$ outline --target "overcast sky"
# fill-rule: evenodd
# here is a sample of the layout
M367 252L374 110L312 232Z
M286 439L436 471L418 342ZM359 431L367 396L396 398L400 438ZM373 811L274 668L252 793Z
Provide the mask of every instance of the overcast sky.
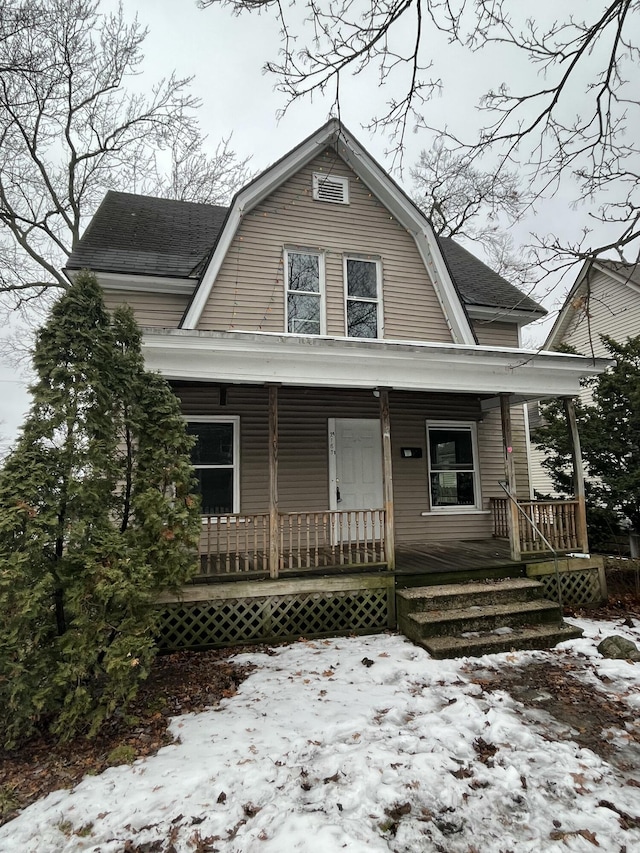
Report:
M274 90L275 79L262 71L265 60L278 58L279 41L278 28L271 14L234 16L225 7L198 10L193 0L123 0L125 14L138 17L150 30L145 46L146 61L136 85L144 86L175 69L180 76L195 76L193 90L202 99L201 122L213 149L221 138L233 134L232 145L240 156L253 155L252 168L259 171L288 151L328 119L332 97L295 104L279 122L276 115L284 105L284 96ZM507 51L493 49L475 55L447 43L444 35L430 35L429 48L433 51L436 73L445 83L444 93L426 106L429 123L472 134L480 121L475 106L488 81L500 83L504 67L509 67L510 80L517 80L518 70ZM362 126L375 114L381 111L390 92L378 86L374 74L344 81L341 99L341 119L376 158L389 169L391 161L384 154L389 142L382 136L371 136ZM14 367L0 363L0 435L13 436L28 406L23 381ZM567 198L560 197L538 208L537 213L516 228L516 237L524 241L529 231L562 231L585 215L585 210L570 211ZM409 189L409 169L428 140L420 133L408 137L404 174L393 176ZM562 294L559 290L544 301L548 308L556 307ZM540 0L537 14L554 7L551 0ZM103 9L116 6L111 0L103 0ZM543 331L537 331L537 341L545 339Z

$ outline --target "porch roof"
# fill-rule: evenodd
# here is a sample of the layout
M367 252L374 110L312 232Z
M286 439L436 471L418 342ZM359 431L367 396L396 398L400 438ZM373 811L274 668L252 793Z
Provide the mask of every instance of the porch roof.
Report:
M514 402L557 396L573 396L578 393L580 380L585 376L603 371L613 363L606 359L534 350L407 341L361 340L315 336L307 337L273 333L200 331L179 329L163 330L148 327L143 330L143 350L147 367L158 371L168 379L243 384L274 384L313 387L373 389L384 387L398 390L461 393L470 393L491 398L500 393L510 393Z

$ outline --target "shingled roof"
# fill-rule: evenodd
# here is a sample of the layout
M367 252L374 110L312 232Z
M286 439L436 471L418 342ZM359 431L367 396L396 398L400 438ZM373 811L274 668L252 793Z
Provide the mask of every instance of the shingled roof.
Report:
M125 273L184 278L197 277L202 263L207 257L223 224L228 208L220 206L145 196L109 190L78 244L69 257L66 267L71 270L89 268L96 272Z
M197 280L224 224L228 208L209 204L179 201L120 192L109 191L94 216L76 248L69 257L66 267L69 271L87 267L96 272L103 272L186 278ZM450 238L439 238L439 244L452 277L465 304L544 314L544 309Z
M546 313L545 309L493 270L451 238L437 237L451 275L456 283L466 305L482 306L512 310L530 311L540 314Z

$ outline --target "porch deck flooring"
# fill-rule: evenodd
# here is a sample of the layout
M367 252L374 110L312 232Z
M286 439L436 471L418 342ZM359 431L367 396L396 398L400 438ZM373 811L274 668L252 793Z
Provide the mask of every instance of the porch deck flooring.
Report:
M446 541L396 545L396 565L395 574L401 585L414 585L420 582L419 578L433 577L429 582L452 582L465 579L465 575L470 577L487 570L487 575L516 575L524 573L524 562L514 562L510 557L509 543L501 538L467 541ZM281 579L330 575L387 572L386 565L374 562L374 554L343 553L343 565L326 565L315 568L295 567L281 568L279 575ZM239 572L225 571L203 573L194 579L193 584L216 583L240 580L259 580L268 578L268 572L261 568L250 566ZM544 555L537 556L527 555L527 562L549 558ZM266 554L259 561L260 566L266 566Z
M396 574L423 574L472 571L480 569L505 567L522 565L511 560L508 541L497 539L485 539L483 540L420 543L396 545Z

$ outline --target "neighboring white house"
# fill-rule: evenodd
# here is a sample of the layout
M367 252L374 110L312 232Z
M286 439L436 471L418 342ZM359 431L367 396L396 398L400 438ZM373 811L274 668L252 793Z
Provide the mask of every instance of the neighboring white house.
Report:
M602 342L603 334L621 342L640 333L640 265L606 260L599 260L593 263L585 262L567 296L543 348L547 351L557 351L563 345L570 345L580 354L593 357L610 357ZM530 457L531 461L530 481L534 494L545 495L554 493L551 480L541 466L545 453L532 445ZM532 402L529 406L529 425L532 432L540 422L538 404ZM589 388L584 388L579 395L584 403L591 400Z

